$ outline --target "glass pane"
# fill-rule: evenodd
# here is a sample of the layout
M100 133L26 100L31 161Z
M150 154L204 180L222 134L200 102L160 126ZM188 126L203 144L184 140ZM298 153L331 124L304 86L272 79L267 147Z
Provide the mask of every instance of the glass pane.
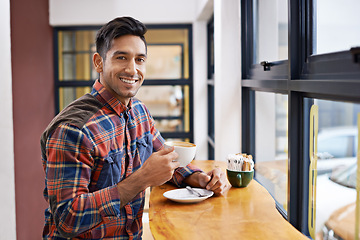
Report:
M176 45L148 45L148 57L146 67L147 68L146 75L146 79L178 79L182 78L183 70L182 72L183 60L183 47L180 43Z
M59 80L61 80L65 81L70 80L91 80L93 76L97 77L97 74L95 70L92 66L92 54L83 53L73 54L68 54L64 53L63 56L63 78Z
M182 78L189 79L189 52L188 29L173 29L149 29L145 35L148 45L148 50L147 73L146 79L170 79L168 78L177 79Z
M59 47L62 48L63 51L74 51L75 49L75 44L74 46L73 42L75 38L75 32L67 31L61 31L63 32L59 32Z
M318 54L339 51L349 50L351 47L360 46L360 15L358 10L360 9L360 0L346 0L342 1L334 0L315 0L316 28L316 33L314 53Z
M288 59L288 5L287 0L254 0L255 18L255 25L254 36L256 49L256 53L254 59L255 63L259 63L263 61L273 61L284 60Z
M82 96L87 93L90 93L91 91L91 87L60 87L59 90L59 109L60 111L73 101L78 98Z
M356 162L358 138L357 121L357 114L360 113L360 104L348 103L314 99L314 104L318 106L318 147L316 198L316 215L315 230L317 234L316 239L322 239L323 233L326 240L328 236L335 234L343 239L354 239L355 222L354 213L354 204L356 200Z
M75 59L73 54L63 54L62 59L63 61L61 67L62 65L62 70L60 75L63 76L58 80L62 81L61 80L67 81L65 80L71 80L75 79L76 70L75 69Z
M92 65L92 56L95 51L95 43L94 45L96 30L88 31L78 30L80 31L59 31L59 81L78 80L95 80L98 76Z
M159 131L164 132L168 132L189 131L190 116L189 103L189 86L178 86L180 85L172 86L168 85L166 86L142 86L138 92L136 96L139 99L147 106L151 114L156 122L156 127Z
M255 92L256 116L255 135L256 143L255 164L256 178L270 193L278 203L282 206L284 211L287 211L287 194L288 158L287 154L288 150L287 138L288 134L287 124L288 120L288 99L287 95L262 92Z

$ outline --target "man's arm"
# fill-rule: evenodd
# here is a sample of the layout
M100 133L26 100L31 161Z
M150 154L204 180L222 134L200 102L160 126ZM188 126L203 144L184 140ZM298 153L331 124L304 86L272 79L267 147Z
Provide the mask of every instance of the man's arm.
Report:
M121 200L116 186L109 187L90 193L89 188L91 177L91 170L94 165L94 160L91 152L93 148L93 144L78 128L67 124L63 124L58 127L47 140L46 149L47 156L46 165L46 188L51 211L58 231L65 237L69 238L74 237L98 225L106 216L116 216L120 214L120 206Z

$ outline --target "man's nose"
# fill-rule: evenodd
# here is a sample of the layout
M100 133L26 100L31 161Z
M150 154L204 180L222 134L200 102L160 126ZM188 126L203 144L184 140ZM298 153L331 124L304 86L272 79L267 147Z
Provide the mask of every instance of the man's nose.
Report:
M135 59L130 59L132 60L129 60L125 69L126 72L132 75L136 74L136 64Z

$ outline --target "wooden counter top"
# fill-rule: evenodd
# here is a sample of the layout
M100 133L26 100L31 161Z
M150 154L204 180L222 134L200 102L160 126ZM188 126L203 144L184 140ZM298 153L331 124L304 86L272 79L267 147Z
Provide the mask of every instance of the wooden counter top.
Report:
M253 180L246 188L232 188L223 196L214 196L204 201L197 203L183 204L170 201L163 196L163 193L176 188L174 185L168 184L153 188L150 195L149 219L150 227L153 236L155 240L182 239L186 240L191 239L252 239L308 239L283 218L276 209L274 200L268 192L257 181ZM226 168L226 162L194 160L192 163L207 172L216 167L220 167L224 172Z

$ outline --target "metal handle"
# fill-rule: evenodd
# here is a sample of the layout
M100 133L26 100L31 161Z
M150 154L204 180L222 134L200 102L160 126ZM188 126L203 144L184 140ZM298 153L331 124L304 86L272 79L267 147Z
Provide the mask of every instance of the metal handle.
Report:
M310 112L310 128L309 155L310 159L309 176L309 191L308 214L308 227L310 235L315 240L316 205L316 191L317 169L317 149L318 127L318 105L312 105Z
M264 61L260 62L260 63L262 67L263 65L264 71L269 71L270 70L270 66L271 66L273 65L269 62L267 61Z
M360 47L354 47L350 49L351 54L353 55L353 59L354 63L360 63Z

